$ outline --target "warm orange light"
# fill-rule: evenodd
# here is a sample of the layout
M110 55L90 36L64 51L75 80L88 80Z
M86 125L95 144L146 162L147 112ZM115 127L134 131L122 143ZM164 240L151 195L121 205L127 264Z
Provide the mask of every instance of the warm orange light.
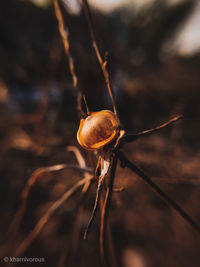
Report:
M80 145L87 150L94 150L99 149L105 146L109 143L118 135L119 131L119 127L120 123L118 117L112 112L108 110L102 110L104 111L95 112L91 113L87 118L83 119L80 121L80 125L77 134L77 138Z

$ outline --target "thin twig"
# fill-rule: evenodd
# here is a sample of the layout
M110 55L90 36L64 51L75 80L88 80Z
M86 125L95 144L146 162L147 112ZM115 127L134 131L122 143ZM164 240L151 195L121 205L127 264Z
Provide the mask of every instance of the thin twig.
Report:
M170 125L171 125L177 121L183 118L183 117L184 116L180 115L178 116L177 116L171 119L165 123L162 124L154 128L147 130L134 134L128 134L123 136L120 141L120 144L124 142L130 142L134 141L139 138L145 136L149 135L162 129Z
M98 47L94 31L93 20L92 22L92 17L89 6L87 0L81 0L85 16L88 24L90 35L92 40L92 44L96 54L97 58L102 70L106 84L108 91L110 97L112 102L113 110L116 115L118 114L117 109L117 107L113 91L110 81L109 72L108 74L107 66L107 62L106 58L105 61L102 59L101 54Z
M53 0L54 7L56 16L58 21L60 34L62 38L63 43L65 50L65 52L68 58L69 65L69 69L73 80L73 84L74 88L78 90L77 88L78 82L77 76L75 72L73 59L70 52L70 49L68 36L69 34L67 29L65 28L64 23L62 16L62 14L59 5L58 0Z
M79 181L59 198L47 211L41 218L38 222L34 228L29 234L17 248L13 253L13 256L17 257L18 256L22 255L25 251L36 238L43 229L57 209L63 205L66 200L74 193L77 191L79 187L85 184L94 177L92 176L88 177L90 178L85 178Z
M24 189L21 194L21 203L16 213L9 230L9 231L13 238L14 237L18 231L22 219L26 210L27 204L27 200L31 190L34 185L39 179L43 178L45 173L60 171L67 168L77 169L77 170L89 173L90 173L91 175L92 171L90 168L86 167L82 167L77 165L71 164L58 164L56 165L55 165L47 167L42 167L37 169L28 180L26 185Z
M83 210L83 203L86 196L89 190L92 180L90 180L83 186L82 190L77 211L75 217L74 222L75 222L72 229L71 241L71 245L69 247L69 242L65 242L63 249L62 249L60 258L58 263L58 267L63 267L65 266L65 262L68 261L69 262L71 258L73 260L74 255L75 255L78 243L78 239L80 234L80 229L79 218L81 217ZM69 146L65 149L74 153L76 157L78 163L81 168L87 168L85 160L80 151L77 147L73 146ZM84 178L89 178L90 174L86 172L84 172ZM67 251L68 248L68 253Z
M83 211L83 205L82 205L86 196L88 192L92 181L91 180L87 183L85 184L82 190L81 199L80 197L79 203L80 203L76 216L75 223L73 229L72 241L71 248L71 256L72 258L74 254L75 255L76 250L79 236L80 232L80 226L78 218L80 218ZM70 146L66 148L69 151L73 151L76 156L78 162L81 167L86 167L86 163L84 158L77 147L73 146ZM87 178L89 174L86 172L84 174L85 179L86 178Z
M111 154L110 148L105 148L100 151L100 155L98 160L97 167L95 172L95 176L97 179L98 183L97 188L95 201L91 216L87 225L86 228L84 235L84 240L88 239L87 238L87 235L90 229L95 218L96 214L100 199L101 193L102 193L103 185L105 177L107 174L111 165Z
M80 227L80 220L82 216L83 212L83 206L84 200L86 197L89 191L92 181L89 181L89 182L85 184L82 190L81 200L80 198L79 202L80 204L78 209L75 221L73 232L72 238L71 251L71 256L73 257L76 253L78 242L78 241L80 234L81 230Z
M93 221L94 221L98 206L100 198L101 193L102 191L102 187L104 179L104 178L103 176L101 180L100 178L98 184L97 188L95 202L92 212L91 216L85 230L84 235L84 240L88 239L87 238L88 233L92 225Z
M83 95L83 100L86 110L86 115L88 116L90 112L89 107L88 107L85 95Z
M72 56L70 52L69 35L69 33L64 24L64 22L58 0L52 0L53 2L55 13L56 17L58 21L59 30L63 43L65 51L65 53L68 59L69 68L72 78L73 82L73 86L77 92L77 100L78 104L77 108L79 112L80 112L82 116L85 116L85 114L82 108L81 102L82 96L82 94L78 87L78 80L77 76L75 72L74 61ZM86 107L87 111L88 109L87 104L85 98L84 100Z
M76 157L78 163L80 167L85 168L86 168L86 164L85 160L80 151L76 146L68 146L66 149L68 150L66 151L73 152ZM86 174L87 173L84 173L84 177Z
M80 219L78 219L82 217L83 210L83 206L84 200L86 196L89 191L92 180L90 180L86 183L85 183L82 189L81 196L78 203L78 207L74 220L74 222L71 233L71 237L69 241L69 238L67 238L67 242L65 242L61 252L60 258L58 262L57 267L62 267L66 266L66 262L68 263L67 265L70 265L69 262L73 262L74 258L75 257L78 245L78 242L81 230Z
M140 169L136 166L120 151L115 151L116 154L119 159L124 167L128 167L130 169L146 182L149 185L153 188L156 193L166 201L169 205L171 207L177 211L181 216L184 219L197 231L200 233L200 227L184 210L173 200L157 185Z
M115 187L117 188L113 188L112 191L114 193L120 193L124 191L125 189L125 187Z
M109 266L109 259L108 255L106 255L105 251L106 231L108 215L110 205L111 197L113 189L113 185L116 171L117 163L117 158L115 154L113 158L112 164L109 182L106 192L105 198L102 211L101 214L100 236L100 253L102 261L103 262L105 266Z

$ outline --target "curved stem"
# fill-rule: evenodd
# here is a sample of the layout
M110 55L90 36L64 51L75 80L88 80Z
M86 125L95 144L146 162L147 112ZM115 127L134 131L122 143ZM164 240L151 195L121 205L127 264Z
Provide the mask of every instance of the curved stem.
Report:
M17 257L23 254L24 252L36 238L43 229L48 222L51 217L60 206L74 193L78 190L78 188L85 184L93 178L93 176L89 176L91 177L85 178L79 181L72 187L68 190L55 202L54 203L41 218L38 222L34 228L29 234L17 248L13 253L13 256Z
M125 135L121 138L120 143L126 142L130 142L134 141L139 138L145 136L149 135L162 129L170 125L183 118L182 114L177 116L171 119L165 123L162 124L154 128L147 130L134 134L129 134Z

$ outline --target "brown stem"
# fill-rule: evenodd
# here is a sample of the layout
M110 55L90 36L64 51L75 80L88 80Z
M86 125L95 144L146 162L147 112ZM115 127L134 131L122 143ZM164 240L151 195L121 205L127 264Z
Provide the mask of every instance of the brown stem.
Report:
M77 252L78 244L78 242L80 235L81 230L80 219L82 217L83 213L83 204L87 194L89 191L92 181L93 180L89 180L83 187L82 189L81 196L79 200L78 207L74 220L75 223L74 224L71 233L70 243L69 240L69 238L67 238L67 242L65 242L63 247L57 267L65 267L67 262L70 267L70 262L71 264L74 260Z
M18 232L22 219L26 210L27 204L27 200L29 196L31 190L35 183L42 178L43 178L45 173L60 171L64 169L69 168L80 170L80 171L87 172L87 174L92 173L92 170L86 166L87 167L82 167L77 165L71 164L59 164L55 165L46 167L42 167L36 170L28 180L26 185L24 189L21 194L21 203L18 210L17 211L11 225L9 230L9 234L14 238Z
M73 86L77 92L78 111L80 112L82 116L85 116L85 114L83 110L82 109L81 101L82 97L82 94L78 87L78 80L77 76L75 72L74 61L72 56L70 52L69 35L69 33L64 24L64 23L60 7L58 1L59 0L52 0L53 2L55 13L58 22L59 30L60 34L63 42L65 53L68 59L69 67L70 72L72 77L73 82ZM87 104L85 100L84 99L86 108L88 110Z
M108 186L106 192L105 199L103 204L103 208L101 214L100 236L100 253L102 261L105 264L103 265L109 266L109 257L106 255L105 250L105 245L106 239L105 237L106 235L108 215L110 206L111 197L113 189L113 185L116 171L117 163L117 158L114 154L114 156L112 164L110 177ZM112 265L113 267L113 264Z
M75 215L74 222L75 222L72 228L70 239L70 242L66 242L65 242L63 246L58 264L58 267L63 267L67 264L65 263L73 260L76 253L77 248L78 244L78 240L80 235L81 229L80 230L81 227L79 218L81 218L83 211L83 203L86 196L89 190L92 180L90 180L83 186L82 190L80 200L79 198L78 208ZM70 151L74 153L78 162L79 166L83 168L86 168L87 166L84 158L77 147L73 146L68 146L66 151ZM84 172L84 178L89 178L90 174L86 172ZM69 237L68 240L69 241Z
M13 253L13 256L17 257L23 254L25 251L36 238L43 229L57 209L74 193L78 190L78 188L86 183L90 180L92 179L92 175L90 178L85 178L79 181L72 187L66 192L55 202L54 203L41 218L38 222L34 228L29 234L17 248Z
M130 169L135 173L141 178L154 189L154 191L168 203L170 207L172 207L175 211L179 213L183 219L187 221L194 229L200 233L200 227L184 210L173 200L157 185L140 169L136 166L120 151L117 151L115 152L124 167L128 167Z
M77 77L75 72L73 59L70 52L70 48L68 36L68 30L65 28L63 18L62 19L62 14L59 5L58 0L53 0L53 1L55 12L56 17L58 21L59 28L60 34L62 38L63 43L65 51L66 54L68 59L70 72L73 80L73 85L75 89L77 89L78 81Z
M92 16L90 10L87 0L81 0L85 16L88 24L90 35L92 40L92 44L97 57L99 63L101 67L104 77L108 91L109 95L111 99L114 113L117 115L117 108L113 90L111 85L110 80L109 74L107 68L107 60L104 61L101 56L97 43L94 31Z
M80 203L77 213L75 221L75 223L73 231L72 246L72 253L71 251L72 256L75 255L77 247L78 241L78 239L80 235L80 218L82 217L83 209L83 203L86 196L89 191L91 184L92 181L89 181L89 182L85 184L82 190L82 195L79 203Z
M102 187L104 179L104 177L101 178L103 179L99 179L98 184L96 195L95 203L93 208L91 216L85 230L84 235L84 240L88 239L87 238L88 233L90 229L95 218L99 202L101 193L102 191Z
M170 125L171 125L177 121L183 118L183 117L184 116L180 115L178 116L177 116L171 119L165 123L162 124L154 128L147 130L134 134L129 134L125 135L121 138L120 143L126 142L130 142L134 141L139 138L145 136L149 135L162 129Z

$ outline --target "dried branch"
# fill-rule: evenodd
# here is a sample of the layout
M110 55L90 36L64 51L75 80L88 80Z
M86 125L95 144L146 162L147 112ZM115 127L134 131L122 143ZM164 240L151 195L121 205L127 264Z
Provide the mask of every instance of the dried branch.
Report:
M87 238L87 234L89 231L96 215L96 213L99 203L101 194L103 187L105 177L107 174L111 165L112 165L111 152L112 151L108 148L101 149L98 161L97 166L95 173L95 177L96 177L98 182L96 194L96 197L93 209L92 214L87 225L84 235L84 240L88 239Z
M83 188L81 193L81 197L79 201L79 207L77 212L74 226L73 231L72 237L71 250L71 257L75 256L77 250L79 237L81 232L81 230L80 219L82 218L83 210L83 204L86 197L89 191L92 181L90 180L89 182L85 184Z
M69 36L69 32L68 31L65 27L62 15L58 1L59 0L52 0L53 2L55 13L58 23L60 35L61 35L65 51L65 53L68 59L69 68L72 78L73 82L73 86L77 92L77 101L78 105L77 108L81 115L84 116L86 115L83 110L82 107L81 102L82 98L82 94L78 87L78 80L75 70L73 58L70 52ZM87 111L88 109L88 107L85 99L84 97L84 101L86 108Z
M71 232L71 239L67 238L67 242L64 243L64 247L62 249L59 261L58 262L57 267L65 267L66 265L66 261L70 266L69 262L73 262L74 258L76 255L80 233L81 231L80 218L82 218L83 210L83 204L87 194L89 191L92 180L90 180L86 183L85 183L82 189L81 196L78 203L78 209L75 216L74 221L73 227Z
M118 114L117 109L117 107L113 91L110 81L109 72L108 74L107 65L107 59L103 60L100 53L97 43L94 31L94 29L92 17L89 6L87 0L81 0L85 16L88 24L90 35L92 40L92 44L96 54L97 58L102 70L106 84L108 91L109 94L112 102L113 110L116 115Z
M30 233L17 248L13 253L13 256L17 257L18 256L22 255L30 245L36 238L43 229L57 209L62 206L67 199L78 190L79 187L87 183L94 177L92 176L88 177L90 178L85 178L79 181L72 187L66 192L55 202L54 203L41 218L38 222L34 228Z
M77 161L80 167L85 168L86 168L86 164L85 160L80 151L77 147L73 146L69 146L65 149L67 149L67 151L72 152L75 154ZM85 172L84 175L86 174Z
M68 36L69 34L67 29L65 28L64 23L62 16L62 15L58 2L58 0L53 0L53 1L55 12L58 22L60 34L62 38L63 43L65 50L65 52L67 56L69 64L69 69L73 80L73 84L74 88L78 91L77 84L78 86L78 81L77 76L75 72L73 59L70 52L70 48Z
M103 176L101 180L101 178L99 179L97 188L95 202L92 212L91 216L85 230L84 235L84 240L88 239L87 238L87 235L92 225L93 221L94 221L98 206L102 189L104 178Z
M145 136L149 135L158 131L170 125L171 125L177 121L183 118L183 117L184 116L181 115L177 116L171 119L165 123L162 124L156 127L149 130L147 130L134 134L128 134L123 136L120 141L120 144L124 142L130 142L134 141L139 138Z
M31 189L36 182L40 179L43 178L45 173L56 171L60 171L67 168L77 169L77 170L89 173L92 173L92 170L90 168L86 167L81 167L77 165L69 164L57 164L59 165L55 165L47 167L42 167L36 170L28 180L26 185L24 189L21 194L21 203L17 212L16 213L9 230L10 234L12 234L12 236L15 236L18 231L20 225L23 217L26 210L27 204L27 200L30 193Z
M157 185L140 169L131 162L129 160L123 153L119 151L115 151L116 154L119 159L124 167L127 167L135 173L141 178L149 185L153 188L156 193L166 201L169 205L171 207L177 212L181 215L181 217L187 221L194 229L200 233L200 227L184 210L173 200Z
M101 215L100 235L100 253L102 261L105 266L109 266L109 258L107 254L106 256L105 249L105 244L106 238L105 240L106 233L106 229L108 216L110 205L111 197L113 190L113 185L116 171L117 163L117 157L114 155L112 163L111 171L109 179L109 183L106 191L106 195L104 201L102 210Z
M75 256L78 244L78 242L81 230L80 222L79 218L83 217L82 216L83 210L83 204L87 194L89 191L92 180L90 180L83 186L82 190L78 205L78 209L75 216L74 223L71 236L71 245L68 252L66 252L68 247L68 242L65 242L65 244L62 250L59 262L58 263L58 267L63 267L65 266L65 262L69 262L70 258L72 261L74 257ZM80 167L85 168L86 164L85 160L77 147L73 146L68 146L66 151L72 151L75 155L77 160ZM84 172L84 176L85 178L89 178L90 173Z

